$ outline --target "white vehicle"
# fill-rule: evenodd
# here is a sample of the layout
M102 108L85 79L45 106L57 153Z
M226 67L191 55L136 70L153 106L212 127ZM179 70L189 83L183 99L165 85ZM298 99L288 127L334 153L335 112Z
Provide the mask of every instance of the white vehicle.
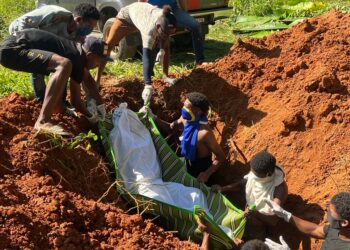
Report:
M121 8L137 1L134 0L38 0L38 6L47 5L58 5L72 11L75 7L77 5L81 3L88 3L96 7L99 11L101 15L101 19L98 23L98 30L103 33L103 38L107 37L114 19ZM207 34L209 30L209 24L215 24L214 14L228 9L228 0L183 0L187 1L188 11L201 25L203 36ZM137 47L141 45L142 43L141 37L139 33L133 33L122 39L116 51L116 57L121 60L133 57L137 51ZM189 46L192 40L189 33L184 30L179 30L174 37L175 42L179 43L183 46Z

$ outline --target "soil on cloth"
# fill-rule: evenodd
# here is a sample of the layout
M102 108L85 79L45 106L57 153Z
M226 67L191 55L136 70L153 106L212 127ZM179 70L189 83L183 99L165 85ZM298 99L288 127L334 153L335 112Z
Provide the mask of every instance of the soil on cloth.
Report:
M256 153L262 150L268 150L276 156L278 163L284 169L290 194L286 206L288 210L305 219L318 223L326 222L325 210L326 204L335 193L342 191L349 191L350 181L350 100L349 96L350 86L350 27L346 24L350 23L350 15L337 12L330 12L322 16L305 20L290 29L276 33L262 39L239 40L231 49L228 55L207 66L199 67L185 76L174 86L170 87L160 81L155 81L155 95L151 107L154 113L167 121L171 121L179 117L182 105L181 101L185 93L196 91L204 93L211 100L212 108L210 122L222 146L230 158L231 164L222 168L215 176L215 182L222 184L227 184L239 179L249 171L249 159ZM104 98L110 102L109 107L113 107L122 101L127 101L131 109L136 110L142 106L141 95L143 85L137 80L122 81L119 85L113 86L115 79L109 78L105 80L108 87L103 89ZM281 233L293 249L319 249L322 241L310 239L298 233L293 227L281 222L276 228L269 228L268 233L275 239ZM232 202L243 208L244 204L243 192L228 195ZM234 163L234 149L239 151L238 157ZM136 103L134 98L130 101L131 96L140 98Z

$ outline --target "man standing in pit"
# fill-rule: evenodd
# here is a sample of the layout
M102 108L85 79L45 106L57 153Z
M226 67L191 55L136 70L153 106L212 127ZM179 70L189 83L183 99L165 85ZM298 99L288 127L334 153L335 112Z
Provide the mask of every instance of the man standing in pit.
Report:
M12 22L9 27L9 34L13 35L23 30L33 28L47 31L61 37L78 42L84 42L85 37L92 32L94 26L95 28L100 17L98 10L93 6L86 3L81 3L74 9L73 13L61 7L53 5L46 5L27 13L20 17L19 17ZM39 74L32 74L32 83L35 95L38 101L42 103L44 100L46 86L45 83L44 76ZM65 94L64 99L65 101Z
M178 130L183 128L183 132L181 138L181 154L184 156L188 173L202 182L208 185L212 184L210 178L220 167L226 163L226 158L222 149L216 140L213 132L211 128L208 124L207 116L209 109L209 102L207 98L204 94L197 92L191 92L186 95L186 99L183 107L181 110L181 117L170 124L156 117L155 116L155 121L162 133L168 135L172 133L175 134ZM212 160L213 154L216 159Z

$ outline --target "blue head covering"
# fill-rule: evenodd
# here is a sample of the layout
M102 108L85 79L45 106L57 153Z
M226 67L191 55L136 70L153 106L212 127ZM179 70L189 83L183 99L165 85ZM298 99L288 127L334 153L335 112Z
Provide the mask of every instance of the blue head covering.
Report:
M184 126L183 135L181 142L181 154L187 159L192 161L195 160L197 147L196 148L197 141L197 137L200 126L200 124L207 124L208 122L207 116L203 114L197 119L196 120L194 115L190 110L183 106L182 111L182 117L186 120L187 120Z

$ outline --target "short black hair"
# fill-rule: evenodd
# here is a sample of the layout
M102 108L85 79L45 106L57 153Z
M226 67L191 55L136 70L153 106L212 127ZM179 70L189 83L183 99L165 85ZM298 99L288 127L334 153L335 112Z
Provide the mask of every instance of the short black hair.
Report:
M168 5L164 5L163 8L163 15L162 15L158 18L157 23L158 24L162 27L163 31L167 32L170 30L168 29L176 28L176 18L172 11L172 8Z
M208 99L204 94L197 92L192 92L187 94L186 93L186 98L190 101L193 106L200 108L202 112L206 113L209 109L209 103Z
M341 218L341 219L350 221L350 193L348 192L341 192L332 197L331 202L335 207L336 212L338 213Z
M262 241L257 239L253 239L255 240L251 240L245 243L241 248L241 250L270 250L268 246Z
M93 5L86 3L82 3L78 5L77 5L74 10L73 13L74 16L78 16L82 17L83 21L91 20L91 19L95 20L99 20L100 18L100 14L96 7L93 6Z
M250 165L253 170L259 174L262 174L273 173L275 169L276 165L276 160L274 156L270 153L266 151L262 151L254 155L250 162Z

